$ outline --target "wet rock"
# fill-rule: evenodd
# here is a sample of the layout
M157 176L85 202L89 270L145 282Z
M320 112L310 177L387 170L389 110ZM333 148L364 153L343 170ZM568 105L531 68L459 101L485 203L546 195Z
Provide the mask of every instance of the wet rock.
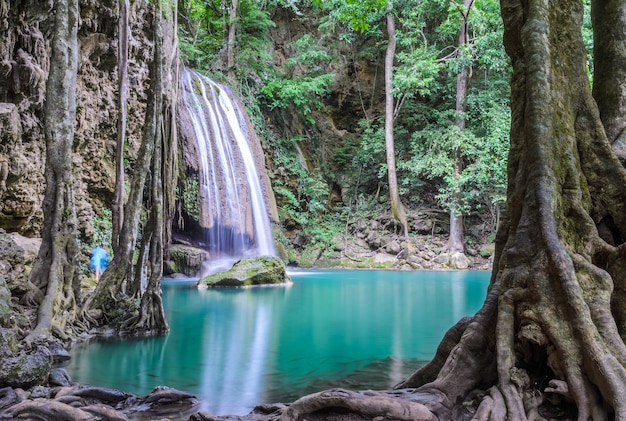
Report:
M355 240L354 245L359 247L365 250L367 250L369 249L369 245L365 240L361 239L356 239L356 242Z
M32 388L30 392L30 398L34 399L39 398L49 398L50 396L50 388L41 386L37 386L33 388Z
M344 251L346 248L346 244L345 239L341 236L337 236L332 239L333 248L334 250L338 252Z
M64 347L61 342L54 340L46 344L52 356L53 364L61 364L70 361L71 357L68 351Z
M207 276L198 281L198 286L213 287L238 287L260 285L283 284L292 282L286 272L285 265L279 258L272 256L258 256L239 260L230 270L223 272Z
M424 251L420 251L417 255L420 259L427 261L429 261L433 258L432 257L429 253Z
M399 245L401 246L400 257L401 258L405 260L411 260L415 255L417 251L415 245L408 241L404 241Z
M176 272L184 274L188 276L195 276L200 272L202 264L206 256L206 251L194 247L178 244L176 244L171 246L170 252L171 258L170 264L172 272Z
M92 386L80 386L70 391L71 395L88 399L96 400L100 402L104 402L108 404L115 405L132 397L131 394L114 389Z
M376 231L369 231L365 239L371 249L379 249L382 243L381 238Z
M424 268L420 263L412 261L409 261L407 262L411 269L416 270L423 270Z
M71 383L71 379L69 375L65 369L61 368L52 369L48 378L48 384L55 386L69 386Z
M18 402L18 397L14 389L10 387L7 387L0 389L0 409L5 408Z

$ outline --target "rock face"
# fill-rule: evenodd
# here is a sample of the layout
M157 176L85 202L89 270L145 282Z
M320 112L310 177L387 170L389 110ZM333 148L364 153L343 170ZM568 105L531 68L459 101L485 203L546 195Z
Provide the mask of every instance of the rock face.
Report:
M234 264L230 270L207 276L198 281L198 287L235 287L256 286L292 283L289 277L286 273L285 266L279 258L271 256L258 256L240 260Z
M44 191L45 146L43 111L49 67L50 35L53 14L51 10L54 2L46 1L0 0L0 227L30 237L39 236L43 222L42 202ZM118 2L111 0L97 1L81 0L79 30L79 68L77 78L77 105L76 128L72 161L74 173L74 191L81 239L89 244L94 234L93 219L111 202L114 186L114 164L117 114L117 42ZM149 7L144 0L132 2L130 17L132 35L130 39L127 144L128 168L132 168L142 134L149 64L152 53Z

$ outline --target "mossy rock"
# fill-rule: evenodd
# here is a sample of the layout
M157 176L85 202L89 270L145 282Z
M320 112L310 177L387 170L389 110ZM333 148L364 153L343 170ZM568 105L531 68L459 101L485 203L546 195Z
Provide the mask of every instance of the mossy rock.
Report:
M234 264L232 268L226 271L210 275L200 279L197 285L200 287L239 287L269 285L290 283L292 281L286 273L286 269L284 264L279 258L272 256L257 256L239 260Z
M1 350L3 356L0 360L0 387L4 387L9 386L15 388L29 388L39 384L43 384L47 379L52 367L52 356L47 347L39 346L33 350L27 352L23 351L16 354L10 352L10 346Z
M11 315L11 293L8 288L6 282L5 277L0 275L0 326L7 326Z
M171 257L171 261L166 263L165 265L168 270L166 272L174 273L175 272L181 273L188 276L195 276L201 271L202 264L205 259L206 252L201 249L184 245L176 244L171 246L170 253Z

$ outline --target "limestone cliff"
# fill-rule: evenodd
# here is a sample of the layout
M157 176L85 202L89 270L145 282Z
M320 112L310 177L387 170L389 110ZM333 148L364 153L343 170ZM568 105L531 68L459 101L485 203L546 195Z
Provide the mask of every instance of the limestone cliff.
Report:
M41 230L43 219L41 204L44 191L45 142L43 133L42 106L45 100L45 86L49 69L49 39L53 1L0 0L0 179L5 182L0 185L0 226L29 236L37 236ZM117 65L117 0L85 0L80 2L79 40L80 47L77 86L77 113L73 160L75 194L81 239L90 243L94 234L91 222L110 201L113 194L116 129ZM150 16L146 1L138 0L131 5L131 31L129 59L128 128L128 148L127 169L132 167L140 137L145 107L148 67L152 54Z

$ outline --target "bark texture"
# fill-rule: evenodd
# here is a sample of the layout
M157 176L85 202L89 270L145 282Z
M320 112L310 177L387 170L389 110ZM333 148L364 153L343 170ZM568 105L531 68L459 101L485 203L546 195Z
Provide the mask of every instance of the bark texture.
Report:
M65 338L64 330L71 327L77 316L77 302L80 290L78 271L78 250L76 236L77 223L74 199L72 169L72 148L74 137L74 121L76 113L76 81L78 57L77 29L78 25L78 0L58 0L54 2L55 14L49 77L47 83L44 113L45 118L46 160L45 172L46 188L43 205L44 215L44 225L42 235L42 242L36 262L29 280L46 293L39 307L37 326L27 337L26 342L54 333L61 338Z
M600 115L609 141L622 163L626 163L626 22L626 2L621 1L597 0L592 2L592 19L594 34L594 84L593 93L600 110Z
M466 127L467 95L471 72L471 67L463 64L456 80L456 98L455 109L456 113L455 124L460 131L464 131ZM451 252L465 253L464 230L463 215L461 210L453 207L450 210L450 233L448 247ZM464 58L464 47L470 43L469 34L469 24L468 17L474 0L464 0L463 8L460 12L461 16L461 25L458 38L459 58L462 62ZM456 161L454 171L454 179L459 180L464 169L464 161L459 147L456 151ZM460 187L456 187L455 195L460 199L461 194Z
M395 21L393 13L393 4L391 0L387 3L387 14L386 19L388 38L388 44L386 52L385 65L385 142L390 200L393 219L401 226L404 235L408 238L408 223L405 209L399 197L398 186L396 171L396 162L393 130L394 126L394 105L392 89L392 76L396 45L395 25Z
M127 100L128 82L128 59L129 31L130 31L128 14L130 7L129 0L121 0L119 4L118 41L118 87L119 91L118 96L118 110L117 133L116 158L116 174L114 195L112 205L112 242L111 246L114 251L118 248L120 232L123 223L124 215L124 198L125 170L124 159L126 139Z
M154 49L151 70L151 81L142 142L133 174L117 251L109 267L104 273L94 292L88 299L84 307L86 317L96 326L108 325L128 333L151 334L165 333L168 329L162 305L160 283L162 272L164 207L163 202L163 155L162 135L164 127L163 112L163 35L161 2L154 4L153 24ZM147 221L142 221L143 199L146 194L150 199L147 207L150 211ZM134 259L140 225L143 225L142 237L137 260Z
M581 35L582 3L574 0L502 0L502 13L505 26L505 45L513 65L511 105L512 109L511 146L509 155L507 205L496 241L496 251L492 277L484 305L474 317L458 324L447 334L435 360L398 386L413 403L421 403L441 419L510 420L535 420L560 418L584 420L626 419L626 347L623 339L626 331L624 298L626 294L626 247L623 243L626 229L626 172L613 152L590 88L587 77L585 52ZM311 415L336 407L346 407L341 401L314 406L308 401ZM283 415L284 420L306 419L302 404ZM372 414L372 409L350 408L351 413ZM379 405L377 415L386 416L387 403ZM596 96L601 95L601 81L596 81ZM619 50L623 45L618 42L610 48ZM315 403L322 403L322 397L312 397ZM408 399L405 395L396 395L395 399Z
M141 250L147 252L147 259L145 269L136 271L135 289L139 290L141 298L139 315L129 325L130 330L153 334L166 333L169 329L164 313L160 283L163 271L164 217L163 158L163 134L164 124L162 111L164 98L163 93L164 78L163 53L163 32L161 3L157 2L155 6L155 48L154 59L155 65L154 86L155 90L154 101L155 117L156 121L152 141L155 145L152 160L150 217L143 233Z

